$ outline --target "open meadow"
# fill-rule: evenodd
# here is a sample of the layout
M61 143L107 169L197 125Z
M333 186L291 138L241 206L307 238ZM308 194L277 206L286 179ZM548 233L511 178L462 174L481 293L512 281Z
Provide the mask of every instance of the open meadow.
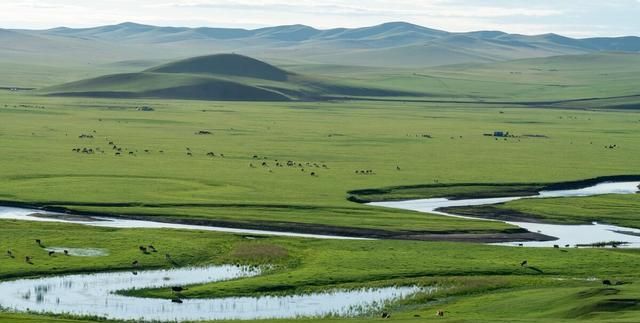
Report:
M410 46L392 49L409 55L407 65L358 66L353 51L331 53L329 45L320 48L315 61L298 60L290 53L273 65L234 53L186 58L182 56L210 53L211 42L183 50L178 45L145 48L132 40L108 55L104 52L111 30L65 29L28 33L76 53L49 65L28 64L31 57L0 52L0 67L4 72L0 90L0 286L23 279L44 279L63 275L114 272L131 273L131 282L146 270L229 265L263 270L260 275L175 287L116 290L117 295L167 301L167 308L188 300L306 295L330 291L399 286L422 288L414 296L368 308L346 317L336 314L252 321L280 323L397 322L640 322L640 250L632 248L579 248L569 245L535 248L491 245L486 242L523 242L543 236L510 223L479 218L526 219L536 223L585 224L596 222L640 229L640 193L513 200L501 204L461 206L456 214L477 217L465 218L373 206L366 203L438 198L469 199L535 195L546 188L562 186L569 182L610 176L638 180L640 163L640 54L604 51L570 50L553 42L553 36L533 37L533 44L544 43L555 56L515 52L491 59L483 46L469 62L444 50L439 59L456 65L412 63L425 60ZM98 227L83 224L94 217L361 238L350 240L289 237L199 230ZM125 321L91 314L52 313L3 307L0 293L0 323L45 322L76 323ZM29 220L78 219L78 224L1 219L13 210L4 207L33 209L36 214L54 210L63 214L39 214ZM385 49L362 51L366 58L382 60ZM123 24L120 29L144 29L149 26ZM36 294L54 288L45 284L34 288ZM101 40L85 47L84 38ZM501 48L513 43L486 42ZM510 35L519 42L529 36Z

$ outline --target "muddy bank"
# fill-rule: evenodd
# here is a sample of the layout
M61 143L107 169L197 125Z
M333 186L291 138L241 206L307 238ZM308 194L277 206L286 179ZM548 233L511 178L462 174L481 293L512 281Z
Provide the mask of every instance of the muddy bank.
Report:
M497 204L495 205L469 206L445 207L436 209L436 211L468 217L481 218L501 221L506 222L516 222L539 223L550 223L549 220L535 214L532 214L519 211L499 208L498 206L504 204Z
M407 236L405 240L437 241L459 242L486 243L522 242L529 242L533 241L540 242L553 241L557 239L557 238L542 234L532 232L522 229L515 229L497 233L458 233L436 234L415 234L411 236Z
M288 222L254 221L250 222L208 219L186 218L163 215L150 215L121 214L94 212L79 212L60 207L39 206L29 203L12 202L10 207L17 207L34 210L30 215L44 218L71 221L87 222L98 221L108 222L108 219L121 220L147 221L155 223L196 226L204 229L213 227L220 228L244 230L255 230L269 232L274 232L338 237L346 237L366 239L386 239L432 241L460 241L486 243L527 240L542 241L548 241L550 237L538 234L532 234L522 229L511 229L493 232L489 231L478 232L459 230L461 231L394 231L378 229L333 226L329 225ZM38 212L37 208L44 210L60 213L55 215L49 214L44 215Z
M452 200L474 199L481 198L494 198L508 196L530 196L538 194L538 192L544 189L546 184L536 183L508 183L504 184L480 183L458 183L454 184L431 184L389 187L385 188L353 190L348 192L347 199L352 202L364 204L366 203L396 201L412 200L428 198L446 198Z
M218 220L182 218L159 216L152 216L120 215L119 218L141 220L168 223L243 229L261 230L281 232L290 232L319 235L353 237L371 239L416 240L423 241L461 241L487 243L498 242L529 240L538 241L548 241L554 238L535 233L531 233L523 229L509 229L498 232L473 232L461 230L457 231L395 231L376 229L349 227L344 227L316 224L288 222L269 222L265 221L247 222L239 222Z

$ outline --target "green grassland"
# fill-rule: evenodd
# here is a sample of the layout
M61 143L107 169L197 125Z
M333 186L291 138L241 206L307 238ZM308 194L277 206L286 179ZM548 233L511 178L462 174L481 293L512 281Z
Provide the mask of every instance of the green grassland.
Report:
M346 211L363 208L345 201L346 192L353 189L413 184L471 182L477 183L546 182L633 173L637 170L628 161L638 154L636 145L640 121L627 112L604 113L584 111L519 109L504 107L467 106L463 108L442 104L394 103L236 103L145 100L141 101L45 98L5 92L0 110L4 122L0 133L4 184L0 191L2 199L35 202L132 203L141 209L145 203L183 203L261 205L303 205L340 207ZM481 134L500 129L519 135L536 134L549 137L498 140ZM105 152L91 155L73 153L72 148L100 147ZM135 153L116 157L108 141ZM275 167L276 161L294 160L304 167ZM311 221L330 223L330 212L322 219L303 214L297 215ZM151 105L155 112L136 111L136 106ZM234 212L218 212L214 209L205 212L234 217ZM374 170L375 175L358 175L355 170ZM379 210L367 212L392 216L398 213ZM268 157L266 168L253 155ZM265 217L271 220L286 220L292 212L283 212L283 218ZM169 213L196 215L193 211L183 212L177 208ZM306 163L326 164L327 168L308 167ZM350 217L333 213L338 223ZM80 134L94 134L94 139L79 139ZM608 144L618 144L619 150L604 149ZM200 130L212 131L212 135L195 135ZM226 155L212 158L206 156L207 152ZM250 212L257 220L263 210ZM187 157L187 146L194 154ZM356 213L354 221L362 221Z
M74 99L31 96L27 94L4 92L0 107L3 123L0 133L0 163L3 169L0 196L2 200L67 206L75 210L243 221L293 222L425 231L476 230L501 230L507 228L504 224L454 219L361 206L346 200L347 192L356 189L435 183L507 183L550 182L588 178L604 175L633 174L638 170L628 162L638 155L639 122L628 112L609 112L531 109L477 106L457 107L441 104L350 102L318 103L243 103L187 101ZM482 134L498 129L507 130L516 135L537 134L548 138L526 137L495 140ZM92 154L75 153L72 148L88 148L105 151ZM293 159L295 167L276 167L276 159L280 164ZM121 156L115 156L110 141L123 149ZM152 106L156 111L137 111L136 106ZM355 174L360 170L372 170L374 175ZM604 149L608 144L618 144L619 149ZM195 134L201 130L210 131L210 135ZM95 138L79 138L84 133ZM207 152L214 152L217 157L208 157Z
M493 101L522 102L527 103L548 102L540 105L580 108L603 108L616 105L615 97L639 94L636 86L640 69L640 54L605 53L600 54L538 58L486 64L461 64L426 68L402 69L379 68L321 65L296 65L286 66L291 70L314 75L327 75L338 76L346 82L375 84L384 88L420 93L434 100ZM599 104L588 105L589 102L579 101L574 104L556 101L588 99L595 98L614 98ZM628 103L629 98L621 98L622 103Z
M640 258L635 250L572 249L565 252L548 248L518 248L463 244L396 241L355 241L349 242L284 238L267 238L248 240L240 235L193 231L112 229L92 228L75 225L4 221L0 231L0 248L14 250L15 259L4 256L0 259L0 277L6 279L66 273L112 270L132 270L131 260L139 260L141 264L139 269L171 267L163 255L168 252L179 266L218 264L276 264L275 268L258 277L194 286L183 294L188 298L295 293L367 286L410 285L439 286L440 290L432 295L426 295L390 306L393 321L420 322L437 318L433 315L437 309L447 310L447 320L459 322L496 321L510 322L515 317L524 322L555 322L562 320L598 321L603 318L631 323L637 316L637 300L640 294L634 269L639 265ZM46 246L108 249L108 256L91 258L59 256L50 257L33 240L41 239ZM0 312L2 322L27 322L45 317ZM163 289L128 292L149 297L171 297L170 292ZM146 255L139 252L137 245L153 243L160 252ZM627 282L620 286L602 286L600 278ZM344 319L339 321L356 322L375 320L376 312L359 319ZM33 265L23 262L23 255L34 256ZM525 269L518 264L526 258L531 266ZM337 319L316 319L309 322L333 322ZM58 318L62 321L77 322L70 318ZM295 320L281 320L276 322L291 322Z
M570 58L552 58L480 65L439 67L416 71L309 65L287 65L282 68L304 77L292 83L242 76L227 76L223 80L251 87L286 83L284 90L308 89L310 78L333 95L368 97L367 93L339 92L336 88L358 89L367 88L420 93L421 97L376 97L371 100L338 99L313 102L235 102L138 98L123 99L45 96L42 92L0 90L0 202L62 207L79 212L107 213L181 221L186 219L299 230L327 226L401 233L495 233L515 229L507 224L372 207L348 201L351 191L374 189L372 199L434 197L529 192L551 183L614 175L639 174L635 161L640 154L640 118L637 114L638 55L606 54ZM638 250L567 250L516 248L445 242L397 241L326 241L271 237L250 241L238 235L196 231L103 229L59 224L4 221L0 222L0 250L12 248L19 256L34 255L34 266L8 257L0 257L0 279L80 272L131 269L131 260L140 260L143 268L162 268L172 266L161 256L140 254L137 245L152 243L163 253L170 253L180 266L230 263L275 264L276 269L261 277L191 287L187 297L203 297L310 291L330 288L414 284L447 286L441 291L392 306L393 321L520 322L638 322L640 291L636 274ZM540 215L550 221L575 223L594 220L638 227L636 211L640 195L520 201L498 207ZM202 74L142 72L157 63L133 62L120 66L104 67L146 78L125 83L110 82L105 88L140 92L190 83L195 79L215 79L221 77ZM108 248L109 256L93 258L48 257L32 240L41 238L48 246ZM1 322L85 322L98 320L0 312ZM53 86L65 76L28 81L42 71L24 69L23 87ZM307 319L300 322L366 322L382 320L372 316L350 319ZM134 292L149 297L167 297L167 290ZM603 287L599 279L622 280L630 284ZM483 135L495 131L507 131L514 136L502 139ZM435 318L436 309L446 309L445 319ZM518 265L525 259L540 272ZM82 81L88 92L95 85Z

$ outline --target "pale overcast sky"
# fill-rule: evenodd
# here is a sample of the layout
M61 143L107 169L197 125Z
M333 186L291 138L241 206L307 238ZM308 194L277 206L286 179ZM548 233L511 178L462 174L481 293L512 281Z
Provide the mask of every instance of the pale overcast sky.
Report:
M165 26L195 26L251 28L289 24L304 24L319 28L367 26L392 21L405 21L429 27L451 31L500 30L514 33L535 34L552 32L576 37L603 36L640 35L640 0L103 0L0 0L0 28L22 28L37 29L61 26L82 27L119 23L126 21Z

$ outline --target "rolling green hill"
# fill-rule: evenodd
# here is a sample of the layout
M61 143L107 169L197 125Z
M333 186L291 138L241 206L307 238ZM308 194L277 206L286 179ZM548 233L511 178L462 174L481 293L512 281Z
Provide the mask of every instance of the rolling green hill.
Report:
M268 101L279 100L318 100L352 98L371 98L389 100L402 100L472 102L511 102L529 105L580 108L609 107L636 108L640 93L635 85L640 81L640 54L628 53L598 53L583 55L569 55L479 64L461 64L420 69L383 68L314 64L287 64L280 68L252 58L235 54L222 54L198 57L169 63L137 72L102 76L42 89L38 92L47 95L122 98L171 98L175 99ZM150 62L132 62L133 66L144 66Z
M235 54L220 54L193 58L170 63L135 73L114 74L87 79L42 89L38 93L54 96L98 97L111 98L155 98L201 100L264 101L315 100L331 95L350 96L415 96L420 94L399 90L391 90L362 85L357 83L336 82L325 79L308 77L289 72L253 58Z
M231 54L219 54L217 55L197 57L170 63L147 70L147 72L160 73L209 74L244 77L277 81L286 81L290 73L267 63L246 56Z

